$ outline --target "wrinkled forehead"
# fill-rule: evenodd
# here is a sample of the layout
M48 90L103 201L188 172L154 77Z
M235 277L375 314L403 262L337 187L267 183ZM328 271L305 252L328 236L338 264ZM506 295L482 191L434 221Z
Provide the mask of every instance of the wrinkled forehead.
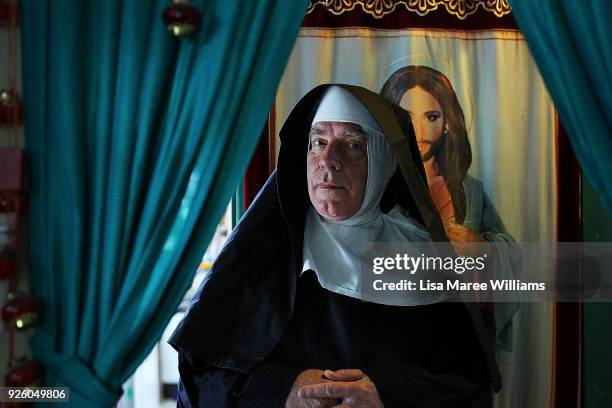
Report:
M362 126L356 123L336 121L318 121L320 122L313 123L310 129L309 136L310 137L317 135L329 135L351 137L355 137L367 139L366 134Z

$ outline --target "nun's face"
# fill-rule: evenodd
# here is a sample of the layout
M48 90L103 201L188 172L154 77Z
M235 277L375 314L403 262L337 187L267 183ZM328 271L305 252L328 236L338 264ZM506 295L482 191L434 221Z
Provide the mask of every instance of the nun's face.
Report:
M348 219L358 211L363 201L366 187L368 170L367 141L365 134L360 126L352 123L336 122L317 122L312 126L309 137L309 147L307 157L307 175L308 191L311 202L319 214L327 219L337 221Z

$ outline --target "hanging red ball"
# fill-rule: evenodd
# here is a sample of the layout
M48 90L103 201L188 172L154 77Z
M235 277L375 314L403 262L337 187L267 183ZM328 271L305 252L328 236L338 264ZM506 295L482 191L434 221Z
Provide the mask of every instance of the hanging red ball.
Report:
M30 328L38 319L41 307L40 301L35 297L23 295L18 295L7 302L2 309L2 319L8 328L14 328L20 330Z
M43 383L44 375L44 368L42 364L34 360L30 360L11 369L5 376L5 386L10 387L18 387L37 386Z
M21 106L21 102L16 92L12 90L2 89L0 92L0 126L17 126L23 122L23 116Z
M163 19L169 30L175 37L182 37L190 35L193 33L200 23L201 19L201 13L197 8L190 4L188 0L174 0L174 3L166 8L163 13Z

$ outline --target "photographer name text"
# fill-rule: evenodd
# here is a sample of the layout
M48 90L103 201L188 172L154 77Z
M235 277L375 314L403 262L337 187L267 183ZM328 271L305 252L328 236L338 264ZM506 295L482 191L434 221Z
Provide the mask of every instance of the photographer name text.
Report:
M465 282L458 279L441 282L434 281L427 279L419 279L418 281L406 280L401 280L397 282L386 282L380 279L372 281L373 289L377 291L490 291L542 291L546 290L546 286L545 282L523 282L517 279L510 279L490 280L487 282Z

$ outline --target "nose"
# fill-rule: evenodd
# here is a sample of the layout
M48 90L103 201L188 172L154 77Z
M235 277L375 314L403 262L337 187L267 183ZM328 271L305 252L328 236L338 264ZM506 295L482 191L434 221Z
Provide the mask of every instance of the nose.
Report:
M341 169L342 165L342 161L340 157L339 147L334 143L329 143L322 152L320 156L319 166L324 169L328 169L332 168L337 171Z
M420 142L424 140L424 133L422 123L421 125L420 121L413 121L413 125L417 142Z

